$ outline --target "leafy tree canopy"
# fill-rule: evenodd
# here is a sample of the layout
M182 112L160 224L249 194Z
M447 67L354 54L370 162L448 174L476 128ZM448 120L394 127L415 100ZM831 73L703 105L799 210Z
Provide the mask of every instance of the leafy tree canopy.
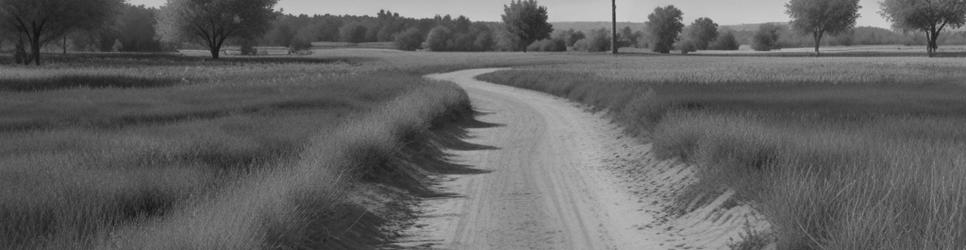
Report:
M518 47L522 47L526 53L526 46L536 41L548 38L553 31L552 25L548 21L548 13L547 8L538 4L536 0L511 0L510 5L504 5L505 13L501 16L507 31L512 35L518 38Z
M815 51L818 55L822 38L826 34L836 35L849 30L853 28L859 16L858 12L861 7L858 0L792 0L786 4L786 12L792 19L791 24L794 29L800 32L812 35L814 40Z
M118 0L0 0L0 28L14 34L13 40L15 40L22 46L24 42L29 43L31 50L30 58L35 64L40 65L40 49L49 42L62 38L70 32L77 30L89 30L97 28L112 20L122 2ZM26 59L23 63L30 63Z
M652 51L662 53L669 53L673 47L674 43L678 40L678 36L682 31L684 27L683 20L683 12L672 5L655 8L654 12L648 16L648 21L645 25L652 38Z
M239 38L250 39L264 33L269 27L275 16L273 9L278 0L168 0L167 4L161 9L158 19L159 33L164 40L172 42L195 41L209 48L213 58L218 58L223 44L230 38Z
M903 30L914 30L923 31L926 35L928 39L927 44L927 54L932 55L938 48L937 41L942 31L947 27L956 28L966 24L966 1L960 0L884 0L881 4L881 10L880 14L888 20L892 22L894 27Z

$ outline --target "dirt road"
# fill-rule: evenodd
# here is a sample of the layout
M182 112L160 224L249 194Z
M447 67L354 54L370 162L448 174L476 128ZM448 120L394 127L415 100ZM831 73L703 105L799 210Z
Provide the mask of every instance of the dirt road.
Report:
M471 130L469 143L496 147L492 150L450 151L452 162L491 172L483 174L445 176L439 191L459 194L455 197L423 201L423 217L404 235L408 235L398 246L411 248L462 249L658 249L681 248L720 248L725 246L737 221L709 220L710 211L686 221L668 219L663 211L671 202L671 197L690 181L691 169L685 165L652 159L649 146L623 136L619 128L602 117L583 110L568 101L541 93L477 81L474 77L498 69L481 69L426 76L433 79L452 81L465 88L471 97L475 109L483 114L476 119L499 126ZM713 202L723 202L729 197L719 198Z

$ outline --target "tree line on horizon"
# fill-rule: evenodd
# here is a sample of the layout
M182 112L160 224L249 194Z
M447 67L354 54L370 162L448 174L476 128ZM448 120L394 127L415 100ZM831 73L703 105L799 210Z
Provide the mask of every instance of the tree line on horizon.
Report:
M941 41L950 41L941 39L941 35L966 24L966 1L956 0L933 0L929 1L887 0L881 2L879 14L894 24L894 28L905 33L919 33L925 35L923 40L913 39L895 34L884 34L873 28L856 29L855 24L859 16L859 0L791 0L784 5L791 20L787 25L775 23L762 24L755 33L750 35L750 45L754 50L763 51L778 49L785 45L799 46L807 44L800 41L810 39L816 55L820 55L822 45L830 44L827 38L833 37L835 42L841 45L853 45L858 33L862 43L881 44L877 41L884 39L892 42L904 40L903 44L923 43L926 47L927 55L934 56ZM654 44L651 50L661 53L667 53L676 48L684 53L701 49L714 32L709 28L716 25L707 18L698 18L692 25L685 27L683 23L683 12L672 5L657 8L648 17L648 21L645 25Z
M896 29L921 34L921 40L884 33L880 30L855 28L855 21L859 16L859 0L791 0L784 6L792 21L787 24L763 24L754 34L722 28L709 17L698 18L689 25L684 25L683 12L672 5L657 8L650 14L644 30L634 30L626 26L614 38L607 28L585 31L569 29L556 31L548 21L548 9L534 0L511 0L504 8L501 22L475 22L464 16L454 18L448 15L417 19L384 10L373 16L293 15L273 10L278 0L169 0L159 8L132 5L123 0L0 0L0 49L4 43L12 44L15 62L40 64L40 53L49 45L56 44L66 53L69 48L76 51L108 51L153 52L189 47L209 49L213 58L218 58L225 45L240 46L242 54L252 54L254 46L283 46L295 51L312 48L312 42L337 41L350 43L385 42L404 50L457 51L607 51L613 38L620 47L645 47L660 53L678 50L684 53L699 50L736 50L743 41L757 50L769 50L789 46L804 46L810 39L817 55L822 45L882 44L905 40L904 44L924 44L928 55L934 55L940 43L956 42L957 37L941 36L966 24L966 2L959 0L910 1L906 0L886 0L881 2L880 14L893 23Z

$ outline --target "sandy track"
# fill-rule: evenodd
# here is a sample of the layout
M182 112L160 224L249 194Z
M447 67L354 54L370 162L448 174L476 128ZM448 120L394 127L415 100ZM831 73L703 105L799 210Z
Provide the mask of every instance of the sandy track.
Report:
M474 77L498 69L481 69L426 76L433 79L453 81L468 91L476 110L484 113L476 119L501 126L469 130L471 137L466 142L498 148L493 150L449 151L451 161L491 172L485 174L444 176L439 191L454 193L459 196L424 201L422 206L423 216L403 235L409 235L396 246L408 248L471 249L626 249L721 248L735 234L734 225L745 222L730 219L745 216L741 211L727 217L727 221L709 219L709 214L691 216L689 222L665 219L663 211L674 194L690 181L691 169L681 164L652 159L649 146L624 137L619 128L597 115L584 111L568 101L541 93L477 81Z

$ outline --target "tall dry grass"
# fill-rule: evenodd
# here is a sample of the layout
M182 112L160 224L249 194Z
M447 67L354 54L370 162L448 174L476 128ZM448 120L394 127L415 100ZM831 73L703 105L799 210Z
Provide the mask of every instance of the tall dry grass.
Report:
M335 240L349 231L329 231L322 235L310 235L302 233L319 220L326 220L332 210L347 203L350 182L372 172L368 169L383 163L373 161L385 160L399 152L403 136L428 129L433 120L457 112L464 112L468 106L466 94L454 86L439 84L430 88L402 96L385 104L364 116L347 121L328 134L312 138L310 143L290 166L267 173L253 175L238 187L230 188L211 199L202 199L174 212L173 219L144 225L122 232L123 236L109 243L114 247L164 249L189 247L200 248L252 249L267 248L301 248L318 246L319 242L311 242L312 238L321 236Z
M606 109L631 132L653 140L658 155L692 162L700 166L698 188L717 190L725 188L736 190L741 198L757 205L775 227L775 233L780 249L961 249L966 247L966 150L966 88L960 85L964 64L949 60L926 61L910 58L878 58L874 60L858 58L815 59L803 58L740 58L728 66L721 58L679 57L668 61L625 58L606 64L590 60L579 63L493 73L481 78L489 81L543 91Z
M381 219L361 205L359 187L369 175L387 174L380 168L399 153L407 135L425 131L436 119L468 111L468 98L456 86L424 80L414 69L398 69L366 59L231 60L210 62L161 57L162 62L143 64L152 57L118 57L102 58L85 56L78 59L66 58L43 68L1 66L0 93L0 191L0 247L62 249L90 248L151 249L163 248L246 249L277 248L368 248L382 240ZM399 166L385 165L390 171Z

